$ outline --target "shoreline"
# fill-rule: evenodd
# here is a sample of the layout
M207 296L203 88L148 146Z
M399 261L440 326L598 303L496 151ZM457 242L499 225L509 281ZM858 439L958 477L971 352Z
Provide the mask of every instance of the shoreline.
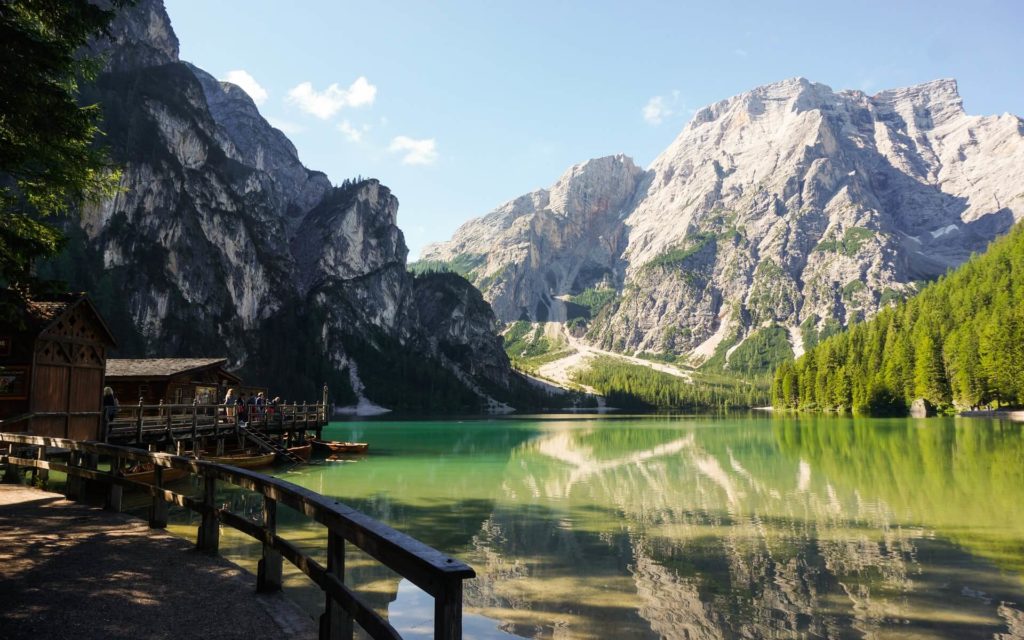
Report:
M1024 422L1024 409L1019 409L1015 410L988 410L966 411L958 413L958 417L973 418L995 418L1018 422Z

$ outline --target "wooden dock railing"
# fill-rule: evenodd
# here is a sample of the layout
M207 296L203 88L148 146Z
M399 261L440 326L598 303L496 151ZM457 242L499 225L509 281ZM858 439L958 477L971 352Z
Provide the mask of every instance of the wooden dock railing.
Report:
M105 440L109 442L138 444L154 442L165 443L237 431L238 424L247 424L249 428L274 433L315 431L319 433L329 420L329 405L322 403L298 403L267 406L246 405L247 411L244 420L238 405L170 404L145 405L141 402L136 405L123 405L118 408L113 420L105 424Z
M462 638L463 581L475 577L473 568L344 504L294 484L256 472L212 462L98 442L73 440L0 432L0 463L10 468L25 467L46 475L51 469L68 474L66 492L70 499L80 499L84 480L103 484L107 492L106 508L120 511L123 488L128 487L148 492L152 499L149 522L152 528L166 527L169 503L184 507L202 515L197 537L197 548L208 553L218 553L220 524L230 526L263 543L263 554L258 566L257 590L265 593L282 589L282 559L287 559L325 592L325 611L320 620L320 639L351 639L356 622L373 638L401 638L395 629L345 584L345 545L350 542L433 597L435 605L435 638L447 640ZM277 533L277 504L284 504L323 525L327 532L327 566L322 565ZM219 480L263 495L263 521L261 525L217 505L215 483ZM201 478L203 486L202 500L168 490L161 481L164 469L182 469ZM154 465L155 484L138 482L123 476L122 471L129 462ZM48 451L58 449L69 458L66 463L48 459ZM100 470L103 461L109 462L109 470Z

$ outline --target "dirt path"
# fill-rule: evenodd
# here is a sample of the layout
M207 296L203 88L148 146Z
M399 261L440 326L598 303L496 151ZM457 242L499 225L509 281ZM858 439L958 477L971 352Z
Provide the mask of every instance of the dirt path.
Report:
M692 383L690 372L679 367L665 363L655 362L618 353L603 350L586 344L570 335L562 323L549 323L545 328L545 333L549 335L551 331L556 330L566 339L570 348L576 351L572 354L562 359L547 363L538 368L538 375L564 386L581 386L571 380L572 371L585 366L590 361L598 357L604 356L627 362L681 378Z
M314 622L281 595L255 595L255 577L223 559L195 552L188 541L151 529L139 519L67 501L61 495L14 485L0 485L0 637L6 640L75 638L79 640L161 638L234 638L247 640L316 638Z

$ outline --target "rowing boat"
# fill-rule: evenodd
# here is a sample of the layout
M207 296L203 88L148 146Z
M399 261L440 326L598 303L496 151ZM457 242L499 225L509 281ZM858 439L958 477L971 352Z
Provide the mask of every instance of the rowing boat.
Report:
M248 453L206 457L205 459L212 462L229 465L242 468L258 468L272 465L276 456L275 452L264 454L252 454Z
M332 441L326 441L313 439L311 442L318 450L326 451L335 454L343 453L354 454L360 454L368 452L368 443Z
M145 464L140 470L132 472L125 473L125 478L135 482L153 485L156 481L156 474L155 467L150 464ZM161 482L165 484L183 478L189 474L188 470L170 467L163 467L161 477Z
M305 462L308 462L312 454L313 446L311 442L307 442L306 444L297 446L289 447L287 450L291 453L296 455Z

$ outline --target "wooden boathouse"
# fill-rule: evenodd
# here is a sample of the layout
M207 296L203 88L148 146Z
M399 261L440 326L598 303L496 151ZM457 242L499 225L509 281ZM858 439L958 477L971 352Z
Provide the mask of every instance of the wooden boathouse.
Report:
M24 299L8 291L4 301L4 316L0 323L0 420L28 415L32 417L12 424L12 428L37 435L86 440L98 439L101 429L101 400L107 351L117 344L100 315L85 294L69 294L41 299Z
M241 378L227 370L227 358L148 358L144 359L108 359L106 365L106 384L112 388L116 397L123 403L141 401L145 404L191 404L194 400L203 405L217 404L223 399L228 387L236 387L242 383Z

